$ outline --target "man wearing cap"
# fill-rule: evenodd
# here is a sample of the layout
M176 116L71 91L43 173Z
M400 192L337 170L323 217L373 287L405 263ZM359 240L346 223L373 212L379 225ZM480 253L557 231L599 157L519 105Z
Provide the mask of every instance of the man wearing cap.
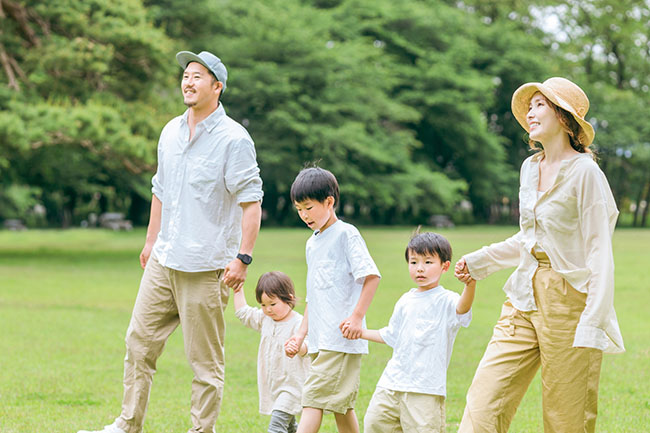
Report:
M184 70L181 86L184 102L188 108L184 114L173 119L163 128L158 145L158 168L153 178L151 214L145 244L139 259L144 272L127 333L122 412L112 425L105 426L101 433L140 433L142 429L156 362L169 336L180 323L182 329L186 356L194 373L191 396L191 432L212 432L218 415L223 391L225 366L224 353L225 322L224 313L229 296L229 287L237 291L243 286L255 242L260 228L262 188L253 140L242 126L227 116L219 99L226 88L227 70L219 58L206 50L198 54L182 50L175 57Z

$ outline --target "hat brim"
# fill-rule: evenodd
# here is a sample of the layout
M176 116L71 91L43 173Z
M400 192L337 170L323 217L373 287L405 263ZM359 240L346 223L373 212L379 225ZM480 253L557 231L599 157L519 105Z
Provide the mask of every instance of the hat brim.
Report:
M184 69L185 69L190 62L196 62L202 65L212 73L213 73L208 65L197 55L191 52L187 51L181 51L176 54L176 58L179 65Z
M549 101L565 110L571 114L581 127L581 134L580 141L586 147L590 145L593 141L595 134L593 127L590 123L578 115L572 106L561 98L556 95L550 88L541 83L535 82L531 82L520 86L513 94L511 105L512 111L515 117L522 127L528 132L530 132L528 123L526 117L529 110L530 102L534 94L538 92L545 96Z

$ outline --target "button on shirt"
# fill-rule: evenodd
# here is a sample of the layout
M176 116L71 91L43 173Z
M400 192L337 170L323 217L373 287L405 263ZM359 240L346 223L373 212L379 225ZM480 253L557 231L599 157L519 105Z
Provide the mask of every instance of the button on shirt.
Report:
M483 248L465 256L468 268L473 278L480 280L496 271L513 266L518 266L504 286L504 290L515 308L521 311L532 311L537 309L533 293L532 280L537 267L537 262L532 252L536 244L549 256L552 268L561 275L576 290L587 294L586 305L575 331L574 347L590 347L613 353L625 351L614 307L614 263L611 239L619 213L606 178L590 154L579 154L562 162L554 184L538 198L539 165L543 155L539 152L525 160L521 169L519 198L520 206L520 231L509 239Z
M237 255L241 240L241 223L242 211L240 203L261 201L263 195L253 140L244 128L226 115L223 105L219 104L218 108L205 119L196 125L194 136L189 139L190 129L187 121L189 110L182 115L171 120L163 129L158 146L158 169L152 180L152 192L162 203L161 227L152 253L163 266L182 271L195 272L222 269Z

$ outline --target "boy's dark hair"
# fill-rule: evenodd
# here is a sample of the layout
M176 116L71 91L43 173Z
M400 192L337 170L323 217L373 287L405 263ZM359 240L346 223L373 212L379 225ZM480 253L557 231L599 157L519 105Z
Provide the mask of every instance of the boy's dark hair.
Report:
M296 177L291 187L290 196L292 203L301 202L310 199L323 203L331 195L334 199L335 209L339 202L339 186L335 176L329 171L319 167L315 166L302 169Z
M257 282L256 291L256 298L258 303L262 304L262 294L266 294L269 298L276 297L288 305L293 309L295 307L296 299L294 287L292 280L285 274L279 271L273 271L262 274Z
M419 227L409 242L405 251L405 257L408 264L409 259L409 255L411 252L419 255L436 255L440 258L441 264L452 259L452 248L448 240L440 234L431 232L419 233Z

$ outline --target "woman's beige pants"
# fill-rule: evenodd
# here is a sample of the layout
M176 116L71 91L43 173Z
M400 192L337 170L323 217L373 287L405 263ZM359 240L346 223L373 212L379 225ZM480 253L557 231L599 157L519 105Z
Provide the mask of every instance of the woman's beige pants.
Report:
M117 426L129 433L141 433L148 402L153 375L156 370L156 362L161 353L168 338L180 323L182 329L185 353L194 374L191 390L191 406L190 413L193 426L190 432L212 433L220 408L224 384L225 359L224 354L225 323L224 313L229 297L229 289L220 279L223 271L193 272L183 272L161 266L155 259L151 257L145 269L126 336L126 353L124 369L124 391L121 416L116 419Z
M551 266L545 253L535 253L540 264L533 279L534 295L538 310L529 312L517 311L508 300L503 306L501 316L496 325L491 340L481 361L467 395L467 403L458 433L498 433L507 432L516 410L541 364L544 433L555 433L594 432L597 413L597 401L602 352L596 349L572 347L576 327L585 305L586 295L573 289Z

